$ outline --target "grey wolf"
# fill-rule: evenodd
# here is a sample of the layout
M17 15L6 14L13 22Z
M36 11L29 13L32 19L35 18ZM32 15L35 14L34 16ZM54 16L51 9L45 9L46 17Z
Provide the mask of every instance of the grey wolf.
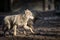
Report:
M27 25L28 20L30 19L34 19L34 18L33 14L30 10L26 9L24 14L13 15L7 16L4 18L4 22L5 26L4 29L4 33L6 33L6 31L10 31L12 27L14 29L14 33L13 33L15 37L16 35L16 31L18 26L21 26L25 29L24 31L24 34L26 34L26 32L25 30L30 30L33 34L34 33L32 28L28 26ZM7 29L9 30L6 30Z

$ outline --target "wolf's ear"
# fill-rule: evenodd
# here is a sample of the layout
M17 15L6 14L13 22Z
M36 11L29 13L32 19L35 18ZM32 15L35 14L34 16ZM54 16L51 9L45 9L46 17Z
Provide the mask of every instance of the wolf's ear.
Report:
M32 12L28 9L26 9L25 12L26 15L32 15Z
M25 9L28 10L30 9Z
M30 14L31 11L27 9L25 10L25 14Z
M26 11L30 10L28 9L24 10Z

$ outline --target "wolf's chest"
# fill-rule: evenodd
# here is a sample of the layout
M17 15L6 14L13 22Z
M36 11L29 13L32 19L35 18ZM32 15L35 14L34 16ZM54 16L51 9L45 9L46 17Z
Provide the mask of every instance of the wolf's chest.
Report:
M24 25L26 21L23 17L20 17L16 19L16 23L19 25Z

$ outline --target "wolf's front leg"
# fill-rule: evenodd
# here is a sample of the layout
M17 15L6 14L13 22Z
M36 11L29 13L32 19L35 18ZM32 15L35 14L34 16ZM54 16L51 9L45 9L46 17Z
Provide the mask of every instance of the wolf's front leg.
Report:
M24 29L24 33L26 36L26 31Z
M30 29L31 32L34 33L34 30L33 32L34 28L32 25L29 25Z
M34 33L33 29L30 27L25 25L24 28L26 30L30 30L32 34L33 33Z
M34 32L32 28L31 27L30 30L33 34Z
M14 25L14 31L13 35L16 36L16 33L17 25Z

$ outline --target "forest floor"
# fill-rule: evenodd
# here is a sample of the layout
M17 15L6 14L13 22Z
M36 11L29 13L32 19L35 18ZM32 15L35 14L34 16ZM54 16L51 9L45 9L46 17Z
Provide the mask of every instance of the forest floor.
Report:
M33 34L30 32L29 31L27 35L24 35L22 32L21 34L17 32L18 33L17 36L13 36L9 35L5 37L1 34L4 32L0 31L0 40L60 40L60 27L38 27L40 28L35 28L35 33Z

